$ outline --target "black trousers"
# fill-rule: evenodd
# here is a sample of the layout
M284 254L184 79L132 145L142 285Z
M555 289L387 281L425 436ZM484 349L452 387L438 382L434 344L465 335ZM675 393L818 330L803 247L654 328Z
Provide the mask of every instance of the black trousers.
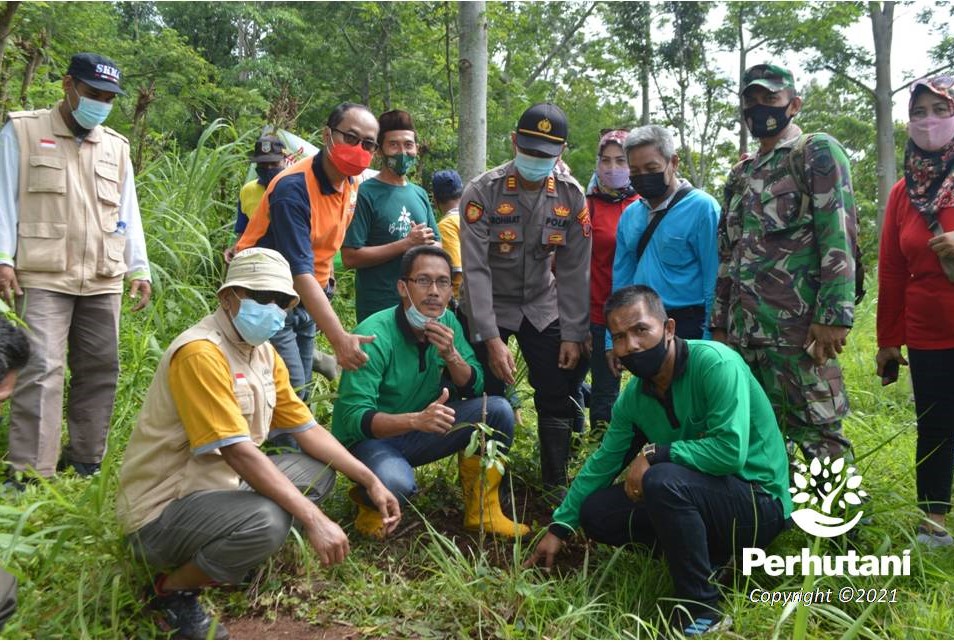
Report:
M745 547L765 547L786 527L781 503L755 485L733 476L712 476L669 462L652 465L643 477L643 500L635 503L627 497L621 483L595 492L582 503L580 518L581 525L588 538L617 547L640 542L665 556L675 588L675 597L716 607L720 596L717 587L710 582L710 575ZM700 606L685 605L691 611L700 611Z
M506 343L511 335L515 335L523 357L527 365L529 382L534 390L534 403L539 417L573 419L577 417L578 409L573 399L577 395L588 368L588 360L582 358L574 370L565 370L558 367L558 363L561 340L559 321L554 322L541 332L524 318L517 332L499 327L500 339ZM474 347L477 356L484 369L485 391L490 395L505 396L505 384L494 375L489 368L485 343L479 343Z
M690 306L690 307L667 309L666 312L669 317L673 318L676 323L676 327L675 332L678 337L685 339L702 339L705 328L707 323L704 306Z
M954 475L954 349L938 350L908 349L908 356L911 372L917 418L916 471L916 487L919 506L927 513L946 514L951 510L952 482Z

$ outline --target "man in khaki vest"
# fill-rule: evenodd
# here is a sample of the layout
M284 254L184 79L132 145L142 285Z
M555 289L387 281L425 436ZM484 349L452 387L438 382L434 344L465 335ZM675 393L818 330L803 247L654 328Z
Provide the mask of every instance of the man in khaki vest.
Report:
M11 405L8 461L15 470L48 477L54 474L60 453L65 364L72 373L67 411L69 442L64 461L82 475L96 473L104 455L119 369L118 356L119 315L124 276L130 281L130 297L137 299L133 311L145 308L151 295L150 275L127 139L103 124L120 89L120 73L113 61L93 53L74 54L63 81L64 99L50 109L11 113L0 134L0 296L14 303L32 334L33 359L21 372Z
M125 452L117 504L117 515L138 557L157 570L172 570L155 577L149 603L164 630L175 630L179 638L205 638L212 628L212 620L195 599L200 588L212 584L238 584L252 569L282 547L294 518L325 566L341 562L349 552L348 539L340 527L321 512L315 504L333 489L336 469L361 486L382 516L387 533L393 530L400 518L399 503L379 479L321 426L291 387L287 368L268 339L284 326L285 313L299 303L288 263L277 251L252 247L236 254L218 294L221 307L175 339L161 360ZM258 448L267 437L293 433L302 452L267 456ZM211 632L219 639L228 635L220 625Z

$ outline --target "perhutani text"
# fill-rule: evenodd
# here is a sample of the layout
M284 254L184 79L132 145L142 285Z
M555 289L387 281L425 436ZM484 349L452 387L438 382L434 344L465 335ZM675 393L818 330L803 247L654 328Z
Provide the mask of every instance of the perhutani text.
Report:
M767 555L762 548L744 548L742 554L742 573L747 576L758 569L770 576L859 576L863 577L882 576L910 576L910 550L904 549L901 555L860 555L853 549L842 555L820 555L812 554L809 548L802 548L800 555Z

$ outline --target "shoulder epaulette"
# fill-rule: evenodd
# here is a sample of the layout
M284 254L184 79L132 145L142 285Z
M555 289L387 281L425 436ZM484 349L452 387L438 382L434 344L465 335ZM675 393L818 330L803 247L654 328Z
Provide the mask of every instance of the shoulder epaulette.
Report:
M8 119L25 118L37 118L45 113L49 113L49 109L39 109L35 110L25 110L10 112L6 115Z
M103 126L103 130L107 133L123 141L124 143L128 144L129 142L127 137L121 134L115 130L107 126Z

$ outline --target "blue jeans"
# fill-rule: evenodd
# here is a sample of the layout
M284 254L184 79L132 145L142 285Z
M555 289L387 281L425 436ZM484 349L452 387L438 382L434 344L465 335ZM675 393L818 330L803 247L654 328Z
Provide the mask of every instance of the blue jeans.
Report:
M413 468L425 464L436 461L462 450L467 446L476 427L468 427L441 434L415 430L395 437L364 440L351 446L350 450L355 457L367 466L397 498L404 505L417 491ZM514 420L512 408L504 397L489 396L487 403L487 417L486 424L495 429L495 439L503 443L507 452L513 440ZM446 404L455 410L455 425L466 422L481 422L483 398L461 401L451 401ZM371 504L363 487L360 492L364 501Z
M670 462L653 464L643 476L643 501L634 503L626 496L621 484L598 490L586 498L581 506L580 523L588 538L617 547L639 542L665 555L672 578L677 599L688 599L715 607L720 597L719 589L710 581L711 573L744 547L765 547L786 527L781 502L767 494L759 486L731 475L713 476ZM700 607L687 605L691 612Z
M316 332L316 325L302 304L287 313L284 327L271 338L270 342L284 361L289 373L290 382L302 400L307 400L307 391L306 386L310 381L312 374L312 365L314 352Z
M605 356L605 339L607 328L602 325L591 323L592 345L594 349L590 364L591 372L590 426L594 427L596 421L610 422L612 408L619 394L620 378L615 378L610 371Z

